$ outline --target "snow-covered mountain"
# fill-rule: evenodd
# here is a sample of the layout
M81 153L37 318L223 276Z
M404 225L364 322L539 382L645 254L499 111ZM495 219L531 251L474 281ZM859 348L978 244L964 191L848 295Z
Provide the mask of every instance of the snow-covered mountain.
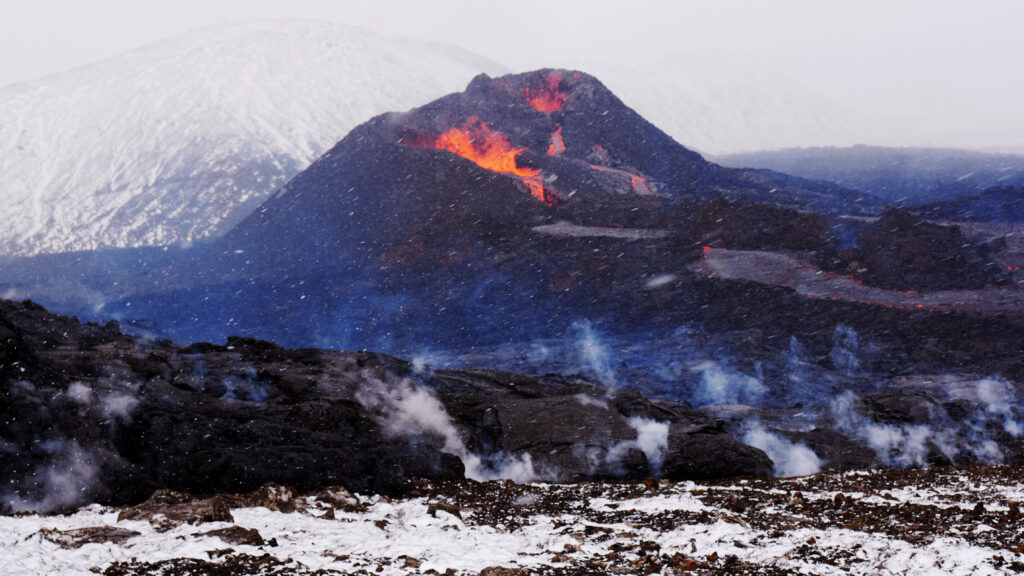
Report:
M447 46L380 36L364 30L336 24L300 21L274 21L221 26L198 30L73 71L0 90L0 255L22 255L87 249L180 243L218 235L233 226L270 194L344 136L353 127L384 111L406 109L462 88L479 72L500 73L504 69L490 60Z
M597 77L629 106L684 145L705 154L716 154L819 145L850 145L865 141L857 128L858 123L852 111L773 70L724 57L705 54L685 54L659 57L624 64L594 61L574 61L566 63L567 67L583 70Z

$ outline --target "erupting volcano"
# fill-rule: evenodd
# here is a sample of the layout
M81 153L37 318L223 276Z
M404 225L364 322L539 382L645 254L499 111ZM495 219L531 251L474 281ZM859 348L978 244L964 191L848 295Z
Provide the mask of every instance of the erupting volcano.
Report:
M700 312L691 289L677 306L674 283L661 299L632 302L629 297L646 290L649 277L669 277L687 268L695 250L711 241L694 235L700 204L721 196L742 203L770 202L776 206L856 211L857 196L837 188L768 173L721 168L684 147L629 108L594 77L570 71L544 70L495 78L480 74L465 89L408 111L383 114L358 127L209 250L213 282L223 282L225 293L214 318L201 325L174 317L165 297L132 297L130 314L145 314L180 339L218 341L224 332L250 334L293 346L356 347L415 354L424 343L441 347L480 346L559 333L579 318L630 318L631 325L671 323ZM782 231L757 237L759 248L792 231L790 242L814 247L816 229L793 212L780 212L769 219ZM699 233L721 234L715 217ZM277 312L272 318L261 311L272 305Z
M1024 462L1024 408L992 409L1018 400L1014 388L995 401L988 375L1024 376L1024 300L1003 270L1024 264L1013 239L972 247L973 237L884 208L862 193L771 172L722 168L681 145L630 109L593 77L566 71L543 70L493 79L481 74L464 90L406 112L383 114L358 127L225 236L201 250L200 260L120 279L101 311L107 318L144 319L171 342L218 342L237 335L275 341L177 347L147 337L128 356L116 327L83 326L79 340L50 342L64 330L29 303L7 309L44 327L28 338L0 313L0 341L14 342L14 356L0 354L0 378L20 379L20 366L57 366L40 375L65 374L68 391L81 388L80 377L56 361L93 368L76 353L91 345L117 369L129 365L151 389L139 399L154 418L132 417L133 430L115 439L134 455L144 451L135 439L182 438L177 461L150 450L156 480L196 459L204 464L199 479L223 477L222 462L237 463L240 477L259 482L250 472L304 460L286 451L300 440L311 445L305 478L318 469L331 479L343 455L358 455L360 476L384 480L401 477L388 460L378 463L367 449L392 440L357 406L372 375L370 409L387 423L398 419L383 404L413 398L406 382L423 381L459 423L460 456L445 442L427 462L440 475L478 455L487 466L531 460L539 470L581 470L592 478L591 446L605 446L630 477L708 474L708 465L727 464L729 473L765 471L768 456L745 457L725 430L764 441L761 431L739 427L752 420L779 438L764 445L807 443L811 468L971 462L980 425L999 450L977 461ZM917 414L948 414L949 432L934 436L936 448L909 449L902 460L873 440L918 434ZM309 425L300 435L283 436L273 427L243 446L255 457L267 453L265 438L277 446L267 466L250 466L228 435L287 417ZM177 429L169 427L164 393L209 395L194 408L217 427L183 416ZM54 406L73 416L81 402L70 396L18 385L40 405L40 423ZM83 283L77 259L52 291ZM676 446L706 458L695 465L672 464ZM375 350L392 356L322 354L309 348ZM943 289L979 303L950 311ZM221 436L214 453L197 454L191 442ZM364 443L359 445L325 406L338 410ZM505 370L441 374L444 365ZM871 403L829 402L845 393L870 397ZM920 375L921 395L895 376ZM21 342L41 342L39 356L21 352ZM598 440L580 436L578 422L590 422ZM88 421L102 425L100 402L94 402ZM97 394L106 394L106 374L96 373ZM238 407L235 420L224 420L225 403ZM553 375L542 380L516 376L515 371ZM965 380L977 382L973 399L966 396ZM949 387L937 388L944 374L956 374ZM26 447L41 436L24 433ZM392 357L417 357L408 366ZM318 400L302 412L290 407ZM253 369L239 372L242 357ZM644 449L654 435L659 448ZM856 249L839 240L856 238Z

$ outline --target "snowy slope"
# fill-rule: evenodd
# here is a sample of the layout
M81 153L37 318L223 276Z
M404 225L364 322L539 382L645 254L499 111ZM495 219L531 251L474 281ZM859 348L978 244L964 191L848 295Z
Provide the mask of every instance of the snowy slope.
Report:
M404 110L464 87L475 74L504 72L496 63L450 47L385 37L360 29L320 22L280 21L229 25L198 30L82 68L40 80L0 89L0 229L0 255L189 242L225 232L272 192L344 136L353 127L386 110Z
M95 504L66 515L0 517L0 546L4 546L6 576L57 574L70 576L173 574L183 576L215 574L314 575L376 574L398 576L432 573L462 576L539 574L716 574L745 575L807 574L995 576L1022 572L1019 502L1024 488L1013 467L833 473L779 480L737 479L722 483L580 484L451 483L440 487L417 483L418 496L387 498L375 495L353 495L340 488L302 497L281 486L266 490L282 500L220 497L221 507L197 498L175 508L179 520L155 499L139 508L105 508Z
M705 55L680 55L662 57L619 64L613 62L579 61L567 63L568 67L579 69L595 76L630 107L685 146L706 154L717 154L800 146L853 144L863 142L853 112L774 71L728 58Z

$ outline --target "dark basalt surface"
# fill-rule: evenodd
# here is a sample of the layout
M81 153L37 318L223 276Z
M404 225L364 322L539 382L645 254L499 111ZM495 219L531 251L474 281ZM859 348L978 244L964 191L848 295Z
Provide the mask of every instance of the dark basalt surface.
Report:
M889 207L880 218L857 235L857 247L844 249L825 262L826 266L841 273L855 276L876 287L899 290L914 290L918 291L979 288L1007 281L995 265L984 247L976 246L966 239L957 226L944 226L927 222L903 209Z
M252 339L232 339L224 346L197 344L188 347L124 336L115 324L100 326L53 315L33 303L0 302L0 370L0 479L6 507L16 502L52 509L92 501L119 503L140 501L159 488L205 493L251 490L269 481L309 489L338 484L361 492L400 493L410 478L457 479L465 474L464 458L475 453L487 468L529 458L540 477L565 480L641 478L659 474L668 478L704 478L769 473L772 464L762 452L734 440L718 423L682 405L653 403L636 392L608 393L587 379L558 377L535 378L492 371L415 372L410 364L388 356L308 349L288 350ZM667 438L661 462L635 444L637 430L629 418L665 423Z
M87 502L128 503L141 501L158 489L213 493L249 491L271 481L308 490L336 484L357 492L402 493L412 478L459 479L469 472L483 478L498 475L564 481L641 479L653 476L677 480L770 474L776 465L762 452L739 441L749 421L762 420L765 429L810 448L827 468L842 470L900 464L960 464L990 461L1023 462L1024 450L1007 423L1018 416L1014 406L986 407L971 399L947 397L938 387L898 382L852 400L848 412L829 412L830 397L810 394L799 409L746 408L740 411L694 410L684 403L650 399L636 390L604 388L586 377L554 375L539 377L489 370L430 370L378 353L284 348L254 339L232 338L224 346L202 343L186 346L123 335L115 322L101 326L51 314L31 302L0 301L0 350L4 358L0 392L0 494L6 512L26 508L61 509ZM869 446L868 425L904 437L916 426L933 429L921 442L923 459L897 460L907 446L890 455Z

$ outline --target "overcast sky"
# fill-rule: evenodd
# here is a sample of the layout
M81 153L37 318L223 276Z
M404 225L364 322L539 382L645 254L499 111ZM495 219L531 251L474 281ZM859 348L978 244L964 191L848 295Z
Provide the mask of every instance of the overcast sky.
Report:
M890 143L930 143L938 133L973 147L1024 141L1024 81L1020 61L1024 53L1024 0L871 0L837 1L823 0L589 1L523 0L500 2L473 0L407 0L363 2L331 0L86 0L0 0L0 86L27 81L107 57L194 28L234 21L269 18L306 18L358 25L381 33L450 43L491 58L520 71L580 59L623 60L671 54L689 58L728 58L763 65L859 114L872 124L867 131Z

